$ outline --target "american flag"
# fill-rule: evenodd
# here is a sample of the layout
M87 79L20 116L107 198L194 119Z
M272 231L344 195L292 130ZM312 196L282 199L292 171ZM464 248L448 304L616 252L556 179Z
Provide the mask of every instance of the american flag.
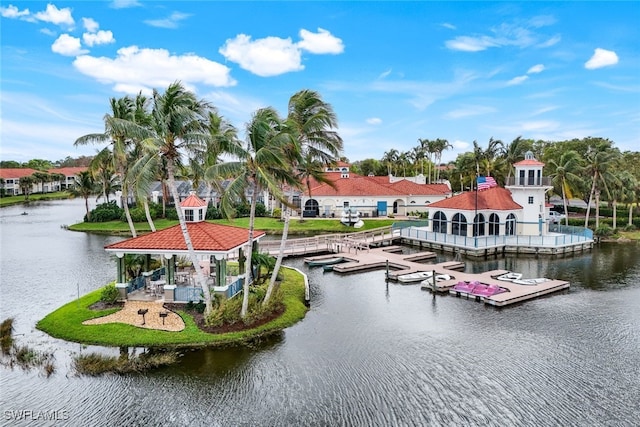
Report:
M488 189L492 187L496 187L497 183L493 177L489 176L485 177L480 175L477 179L477 190L480 191Z

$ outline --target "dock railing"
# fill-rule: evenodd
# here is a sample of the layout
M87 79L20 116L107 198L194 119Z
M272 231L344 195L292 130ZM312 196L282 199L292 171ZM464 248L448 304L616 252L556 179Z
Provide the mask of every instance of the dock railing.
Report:
M400 237L400 231L392 229L392 225L364 231L345 233L340 233L326 234L309 237L288 239L284 251L284 256L302 255L310 253L327 252L335 252L338 246L348 242L352 245L358 245L359 248L364 248ZM278 255L280 248L280 240L260 241L260 247L261 251L265 251L272 255Z
M472 249L481 248L488 248L506 246L549 247L558 247L578 244L587 242L592 240L592 234L589 238L589 233L575 234L562 234L535 236L502 235L482 236L473 237L448 234L429 231L420 228L412 227L401 229L401 237L409 239L414 239L432 243L436 243Z

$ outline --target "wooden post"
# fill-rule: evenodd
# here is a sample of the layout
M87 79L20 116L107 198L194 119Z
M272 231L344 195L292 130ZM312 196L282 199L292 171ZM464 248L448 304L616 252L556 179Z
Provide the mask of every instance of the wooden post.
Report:
M386 280L390 279L389 278L389 261L387 258L386 263Z
M432 288L434 296L435 296L436 292L436 274L435 270L432 270Z

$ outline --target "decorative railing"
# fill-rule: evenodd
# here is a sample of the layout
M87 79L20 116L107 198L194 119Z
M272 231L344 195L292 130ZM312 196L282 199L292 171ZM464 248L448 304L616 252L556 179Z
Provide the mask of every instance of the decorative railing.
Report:
M582 235L572 234L535 236L499 235L472 237L433 232L418 228L411 227L405 228L400 231L403 238L420 240L432 243L438 243L467 248L487 248L503 246L553 247L576 244L592 240L592 234L585 232Z

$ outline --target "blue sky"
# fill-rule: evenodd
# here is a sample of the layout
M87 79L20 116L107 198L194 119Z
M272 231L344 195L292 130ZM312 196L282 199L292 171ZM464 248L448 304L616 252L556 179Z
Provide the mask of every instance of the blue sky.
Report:
M109 98L163 89L178 79L200 97L211 101L222 115L241 130L258 107L273 106L284 116L290 95L304 88L316 90L335 108L347 158L351 161L382 157L390 148L405 152L416 146L418 138L445 138L455 147L443 154L443 161L454 160L459 153L469 151L474 139L484 147L491 136L508 143L518 136L554 141L591 136L610 138L620 150L639 150L640 141L640 2L353 2L65 1L1 1L0 159L24 161L34 158L53 160L94 154L98 147L73 147L76 137L104 130L103 117L109 110Z

